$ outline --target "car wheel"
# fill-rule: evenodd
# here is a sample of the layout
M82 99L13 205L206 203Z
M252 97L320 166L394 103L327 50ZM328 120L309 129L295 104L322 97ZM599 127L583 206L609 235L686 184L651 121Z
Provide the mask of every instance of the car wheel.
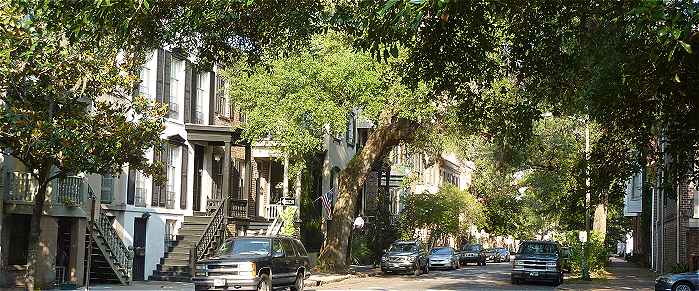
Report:
M298 273L296 279L294 283L294 285L291 289L291 291L303 291L304 289L304 278L305 280L303 273Z
M672 290L675 291L694 291L694 288L688 283L683 282L674 286Z
M262 274L260 277L260 282L259 282L257 287L257 291L271 291L273 290L271 281L269 276L265 274Z

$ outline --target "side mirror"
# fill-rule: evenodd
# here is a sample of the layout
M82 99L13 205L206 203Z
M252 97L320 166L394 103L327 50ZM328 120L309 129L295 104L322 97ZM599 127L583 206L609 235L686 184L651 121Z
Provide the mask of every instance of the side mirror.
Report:
M282 252L274 252L273 254L273 258L281 258L285 257L285 254Z

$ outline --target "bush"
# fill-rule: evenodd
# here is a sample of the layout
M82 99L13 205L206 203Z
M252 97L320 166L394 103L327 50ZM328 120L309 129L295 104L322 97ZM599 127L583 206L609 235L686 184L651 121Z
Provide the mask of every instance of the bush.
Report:
M601 235L595 232L591 232L591 234L588 238L589 254L589 259L588 264L590 273L601 272L605 270L608 260L608 253L603 240L601 239ZM583 257L583 245L578 238L578 231L570 231L565 233L558 240L562 245L570 247L570 256L571 272L575 274L580 274Z
M360 233L355 233L352 238L351 245L351 263L359 265L366 265L373 264L374 262L372 251L369 246L369 243L365 235Z
M296 215L296 207L288 207L280 214L283 224L280 233L287 236L294 236L296 231L295 221Z

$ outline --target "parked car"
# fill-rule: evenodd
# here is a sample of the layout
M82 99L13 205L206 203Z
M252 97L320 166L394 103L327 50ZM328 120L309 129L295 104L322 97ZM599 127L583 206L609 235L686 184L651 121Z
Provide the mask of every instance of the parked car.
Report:
M304 287L304 280L308 278L310 265L307 253L302 243L297 239L279 236L273 237L236 237L226 240L215 253L214 257L200 261L196 264L195 275L192 279L196 290L248 290L269 291L279 287L291 287L291 290L301 291Z
M486 256L483 250L482 245L478 244L466 244L462 248L460 259L461 265L464 266L470 263L475 263L480 266L486 266Z
M460 268L460 259L459 255L457 251L451 247L438 247L431 250L428 258L429 260L429 265L428 265L430 269L440 268L451 269L451 270Z
M428 273L429 269L427 255L424 249L419 241L396 241L385 252L381 259L381 271L385 274L395 272L412 272L415 276L419 276L422 273Z
M499 255L499 254L495 248L488 248L490 249L486 249L483 251L486 257L486 261L489 261L496 262Z
M549 282L556 286L563 283L563 272L562 265L564 258L564 254L559 243L552 241L525 241L520 244L520 250L516 253L511 274L511 279L513 284L518 284L524 281L542 281Z
M498 248L496 249L499 255L498 263L504 261L509 262L511 261L510 254L509 250L506 248Z
M666 274L658 277L655 282L655 291L690 291L699 290L699 271L694 271L690 272L675 274Z

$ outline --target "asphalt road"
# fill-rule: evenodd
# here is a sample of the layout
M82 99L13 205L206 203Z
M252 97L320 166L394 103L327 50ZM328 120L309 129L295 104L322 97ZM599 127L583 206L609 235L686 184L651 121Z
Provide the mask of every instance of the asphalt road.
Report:
M384 275L372 277L351 279L336 283L326 285L315 288L308 288L307 290L407 290L542 290L636 290L651 291L653 284L652 279L638 277L632 274L624 276L617 276L609 280L585 283L578 282L568 283L555 287L545 283L536 283L530 282L517 285L511 284L510 277L511 263L489 263L486 267L470 265L457 270L443 271L431 270L429 274L424 274L417 277L410 275Z

